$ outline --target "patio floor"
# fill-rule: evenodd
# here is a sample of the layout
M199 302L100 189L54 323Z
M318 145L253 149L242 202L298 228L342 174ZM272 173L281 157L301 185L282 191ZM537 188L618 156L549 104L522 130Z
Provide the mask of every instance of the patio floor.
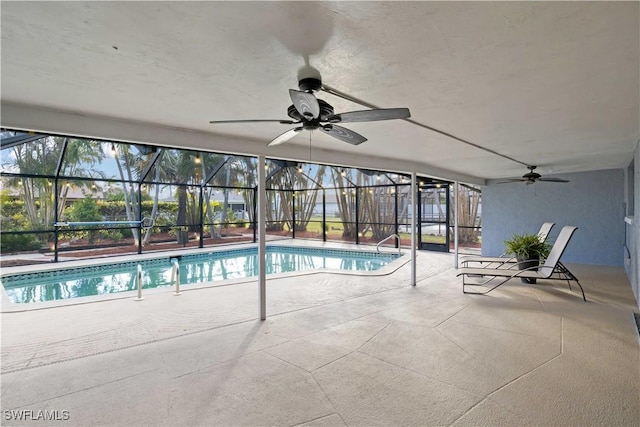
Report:
M588 302L562 282L544 281L532 286L512 281L487 296L463 295L450 254L418 252L417 287L409 287L409 263L390 275L360 276L325 273L267 279L267 321L258 321L258 282L186 291L176 298L170 290L148 294L141 303L128 298L24 312L2 312L1 364L2 422L6 425L494 425L638 425L640 418L640 345L632 313L638 309L622 267L567 265L583 283ZM35 418L49 416L69 419L48 422Z

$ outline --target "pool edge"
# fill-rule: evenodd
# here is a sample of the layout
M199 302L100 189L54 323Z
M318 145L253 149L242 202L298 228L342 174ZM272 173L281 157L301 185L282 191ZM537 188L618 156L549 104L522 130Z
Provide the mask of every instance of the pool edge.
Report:
M87 296L65 299L32 303L14 303L9 297L2 282L2 277L18 274L30 274L45 271L54 270L62 266L70 268L81 268L88 265L87 262L99 262L104 265L131 261L131 255L125 255L116 257L102 258L93 258L89 260L77 260L54 264L38 265L34 267L48 267L26 272L7 272L3 270L0 276L0 313L10 313L49 309L75 305L88 304L125 299L134 299L137 293L135 290L108 294ZM392 274L410 261L409 253L405 252L399 257L378 270L372 271L361 271L326 269L319 269L296 272L279 273L269 274L266 280L310 275L315 274L330 274L352 276L383 276ZM141 254L140 261L153 259L172 258L197 254L228 251L229 247L220 248L216 252L215 248L209 247L205 248L197 248L183 252L172 251ZM185 292L257 282L257 276L247 278L230 279L220 282L204 282L180 288L181 292ZM298 244L292 245L288 242L269 242L267 246L283 246L316 249L333 249L358 252L374 253L374 250L365 250L360 246L348 246L344 244L336 244L313 246ZM155 295L174 292L173 285L160 288L143 289L143 295ZM236 246L233 250L240 250L254 247L258 244L251 243Z

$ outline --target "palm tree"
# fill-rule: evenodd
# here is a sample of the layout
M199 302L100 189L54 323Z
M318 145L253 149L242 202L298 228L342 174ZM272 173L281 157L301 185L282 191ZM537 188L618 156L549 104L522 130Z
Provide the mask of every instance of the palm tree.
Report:
M220 166L221 162L225 161L222 155L214 153L202 153L202 157L200 173L202 177L207 177L209 172L211 172ZM214 206L212 202L212 198L215 188L208 185L203 188L204 214L207 218L208 224L214 224ZM210 238L217 238L221 237L216 231L214 227L210 225ZM204 224L202 224L203 228L202 232L204 233ZM209 184L208 182L203 184Z
M183 228L187 222L187 184L193 171L193 159L190 152L186 152L174 150L167 150L164 155L163 167L168 169L164 172L169 175L172 183L176 184L176 197L178 205L178 209L176 221L178 228L176 232L176 241L180 244L186 244L188 241L188 235L187 230Z
M479 243L480 227L480 223L479 210L481 198L481 189L464 184L460 184L459 187L457 204L458 208L458 240L460 244L473 245ZM452 203L451 209L453 218L453 211L454 207Z
M393 186L383 187L371 187L370 177L364 179L364 185L369 187L360 190L360 205L365 219L368 223L375 240L379 240L385 238L395 231L395 217L396 213L395 204L395 189Z
M224 156L224 170L215 175L209 185L216 186L223 188L223 206L221 216L221 222L225 224L227 216L228 192L230 187L243 188L242 194L248 216L249 222L254 222L254 213L253 209L255 196L255 192L249 189L256 188L257 182L256 159L251 157L237 156ZM213 222L213 219L208 222Z
M154 172L154 192L152 210L150 217L152 223L157 217L158 213L159 202L160 188L161 173L163 169L160 167L156 166ZM148 227L145 232L142 244L146 246L149 242L153 231L153 227Z
M331 176L336 193L336 197L338 205L338 212L343 224L343 237L351 239L355 238L358 231L355 228L356 208L355 203L356 191L355 189L346 176L346 173L332 168L331 171ZM360 208L359 217L359 221L361 218L360 213L363 211Z
M297 170L291 167L283 169L282 174L287 177L282 183L289 183L291 188L296 192L280 190L280 197L287 201L282 206L289 229L294 229L298 231L306 231L315 207L319 190L316 183L322 182L323 177L326 169L326 165L320 165L316 170L315 177L308 176L301 167ZM293 224L293 209L295 209L295 224ZM312 173L310 169L309 173Z
M239 181L241 181L245 187L252 188L256 188L257 184L257 173L256 169L257 163L255 158L245 157L236 157L234 163L234 168L237 170ZM250 222L254 222L254 212L253 208L255 199L255 191L249 191L245 190L243 193L243 197Z
M292 217L290 208L293 197L292 193L293 185L290 174L287 173L288 168L282 167L275 162L271 162L266 166L268 167L267 174L269 178L267 183L266 200L266 219L267 223L266 228L267 231L283 231L285 226L288 225L290 230L292 229L291 219Z
M87 177L96 176L96 172L91 170L91 166L101 158L100 153L95 151L95 141L83 139L52 136L48 136L38 140L18 145L12 148L13 154L12 166L17 169L19 173L32 173L37 170L44 178L26 177L15 177L8 180L8 184L18 189L24 200L25 208L32 230L48 229L53 222L56 212L60 218L66 205L66 201L70 187L65 185L58 187L58 204L54 207L55 195L54 180L63 145L67 144L62 165L64 166L61 175L72 177L77 176L83 176ZM82 180L74 180L73 184L83 187L90 185L90 181Z
M124 144L120 146L120 150L115 152L114 154L121 182L126 214L128 221L137 221L139 217L139 209L142 209L139 205L137 196L139 189L134 189L132 182L138 182L145 163L140 156L136 156L131 150L131 146ZM139 229L131 226L131 229L136 246L140 237L138 233Z

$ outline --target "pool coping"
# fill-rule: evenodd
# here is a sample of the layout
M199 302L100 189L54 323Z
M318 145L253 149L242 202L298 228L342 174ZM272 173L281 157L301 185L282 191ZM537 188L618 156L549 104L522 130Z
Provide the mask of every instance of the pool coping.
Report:
M87 304L132 298L137 298L137 290L32 303L14 303L9 297L2 283L2 277L18 274L28 274L56 270L61 268L79 268L88 266L95 263L106 265L124 262L152 260L166 257L170 258L216 252L248 249L258 247L258 243L242 243L244 244L225 245L203 248L193 248L181 250L150 252L142 254L136 254L132 260L132 254L109 257L67 261L60 263L37 264L33 265L3 268L0 277L0 313L21 312L55 308L83 304ZM307 271L268 274L266 280L320 274L332 274L348 276L385 276L393 273L410 261L410 251L400 251L402 255L376 271L358 271L321 268ZM300 241L282 240L267 242L267 246L280 246L316 249L330 249L357 252L376 253L375 248L368 245L364 247L358 245L334 242ZM180 293L185 292L257 282L257 276L244 278L232 279L221 281L192 284L180 288ZM143 296L167 293L175 294L175 286L164 286L159 288L143 289ZM381 253L397 253L398 249L386 247Z

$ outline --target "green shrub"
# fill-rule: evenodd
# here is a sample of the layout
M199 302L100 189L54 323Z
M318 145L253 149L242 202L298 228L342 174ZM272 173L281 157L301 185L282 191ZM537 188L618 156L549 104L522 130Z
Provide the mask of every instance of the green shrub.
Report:
M109 229L107 230L102 230L99 234L102 239L108 240L112 240L113 242L117 242L121 240L123 236L121 232L121 230L113 229ZM130 228L129 231L130 233Z
M27 231L31 230L31 225L29 220L24 213L16 213L10 216L2 216L0 226L1 224L1 230L6 231Z
M2 253L23 252L36 250L41 248L41 244L33 234L9 234L3 233L0 237L0 252Z
M18 214L24 214L25 211L24 202L23 200L10 200L6 201L2 201L0 204L0 212L3 217L7 217L12 216Z
M103 221L104 219L99 209L97 201L90 196L85 198L77 201L68 209L68 211L71 221L84 222L88 222ZM94 243L97 236L97 232L89 229L88 234L88 239L90 244ZM87 226L90 227L99 227L97 226Z
M74 202L68 210L69 216L72 221L84 222L99 221L103 221L103 217L101 213L96 200L90 196Z

